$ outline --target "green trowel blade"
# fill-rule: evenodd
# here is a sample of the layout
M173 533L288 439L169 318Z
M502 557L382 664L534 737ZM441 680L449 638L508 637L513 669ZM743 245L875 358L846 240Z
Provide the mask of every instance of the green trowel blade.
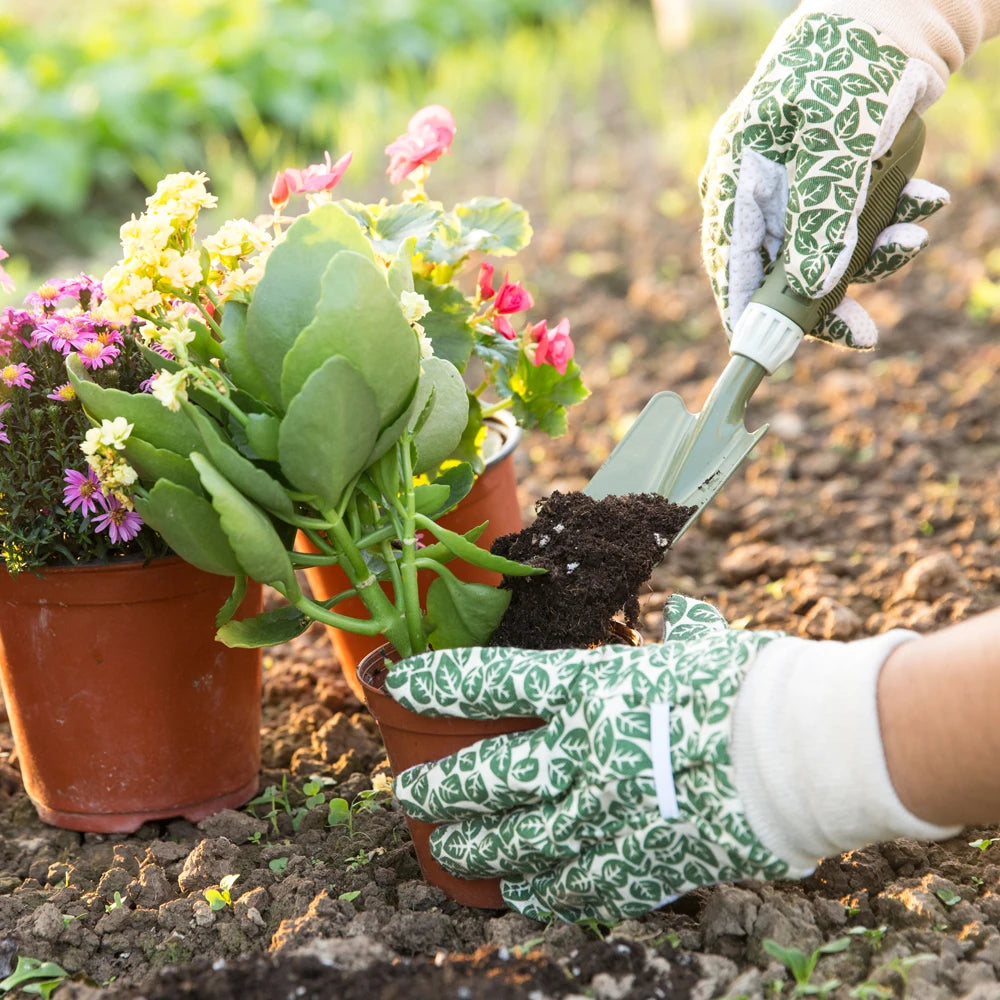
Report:
M703 508L719 491L768 429L767 425L749 432L745 424L747 402L766 372L760 365L743 356L733 356L699 414L691 414L678 394L664 391L653 396L624 437L584 489L585 493L595 498L632 493L657 493L677 504L696 508L677 538L687 529Z

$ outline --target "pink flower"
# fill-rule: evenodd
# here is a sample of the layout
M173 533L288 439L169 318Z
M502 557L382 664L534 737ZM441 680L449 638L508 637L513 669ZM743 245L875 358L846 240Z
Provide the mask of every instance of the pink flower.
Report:
M494 306L497 313L506 315L528 310L532 308L534 304L531 294L518 282L510 283L506 274L503 284L496 295Z
M112 543L127 542L136 537L142 527L143 522L139 514L124 507L116 497L110 496L103 499L107 509L92 522L96 531L108 530Z
M484 302L488 302L496 294L496 290L493 286L493 264L488 264L484 261L479 267L479 277L477 281L479 288L479 296Z
M493 326L495 331L506 339L512 341L516 339L517 335L511 323L505 316L498 315L493 318Z
M100 484L93 470L88 468L86 475L78 471L72 470L64 470L64 480L67 484L63 491L64 503L72 511L80 510L84 515L89 515L105 505L105 501L101 491Z
M4 291L11 292L14 290L15 286L13 279L7 274L4 268L0 265L0 286ZM8 258L9 254L0 246L0 261Z
M66 402L74 400L76 396L75 390L70 382L61 385L56 389L48 394L46 398L61 402Z
M25 363L20 363L16 364L8 364L0 369L0 382L9 387L28 387L34 381L34 375L29 366Z
M9 444L10 442L5 430L5 424L0 423L0 443L4 443ZM11 407L11 402L5 402L0 404L0 414L1 414Z
M430 105L415 113L408 123L407 132L385 147L385 153L391 157L387 172L391 183L399 183L419 167L435 161L450 149L456 130L454 118L447 109L439 105Z
M575 346L570 337L570 321L564 317L553 330L549 330L546 321L542 321L531 328L531 336L537 343L533 358L533 362L536 367L546 362L550 364L561 374L565 374L569 360L573 357Z
M330 153L326 150L323 163L310 165L303 170L288 168L277 173L270 195L270 204L277 211L283 208L293 194L311 192L329 191L339 182L350 163L353 155L351 151L340 158L335 164L331 163Z
M93 339L82 344L78 350L78 354L84 367L89 370L100 369L114 360L120 353L119 348L112 343L106 343L99 339Z

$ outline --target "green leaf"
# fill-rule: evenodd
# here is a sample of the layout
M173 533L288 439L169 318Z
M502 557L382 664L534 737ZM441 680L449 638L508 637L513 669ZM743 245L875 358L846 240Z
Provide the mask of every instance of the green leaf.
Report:
M437 514L449 508L442 506L449 501L451 492L447 485L441 484L423 484L414 487L414 496L417 512L433 517Z
M442 213L440 204L429 202L411 202L405 201L384 207L374 215L370 224L370 230L375 250L386 258L396 255L407 241L412 240L414 246L428 238L440 219Z
M182 409L200 432L204 447L215 468L237 489L257 504L279 515L292 515L295 507L283 486L276 480L242 455L228 442L224 440L218 426L196 407L189 404L182 404Z
M365 379L378 405L378 428L387 426L407 407L420 371L419 343L416 335L403 315L398 299L387 285L383 268L358 253L342 252L334 257L322 279L321 297L312 320L291 345L284 360L281 375L281 394L284 405L288 406L312 374L332 356L345 357Z
M239 576L242 572L241 566L222 528L219 516L206 498L183 486L161 478L153 487L147 499L138 496L134 498L135 508L145 522L161 535L173 551L186 561L207 572L225 576Z
M104 419L113 420L120 415L134 425L133 433L155 447L185 455L199 446L201 438L181 413L169 410L154 397L145 393L132 394L117 389L103 388L89 380L78 355L74 353L67 358L66 365L70 380L85 410L98 423Z
M136 471L141 482L148 487L162 479L169 480L183 486L196 493L201 493L200 480L195 469L187 457L165 449L156 448L140 438L133 432L127 440L123 453L126 459Z
M432 310L422 318L421 324L432 344L435 356L449 361L464 372L476 342L474 333L469 323L474 311L466 299L455 287L438 285L423 279L416 279L413 288L427 299Z
M478 197L456 206L455 212L461 227L460 248L465 248L462 256L474 250L498 256L513 256L528 245L533 234L528 214L521 206L507 198Z
M511 599L511 592L483 584L470 584L459 580L449 572L436 578L430 585L427 595L427 616L433 626L427 640L433 649L439 649L484 645L496 629Z
M278 461L278 438L281 420L268 414L260 413L250 413L248 418L245 430L247 442L259 458L268 461Z
M335 798L330 800L328 808L328 826L338 826L347 824L350 820L350 806L346 799L342 798Z
M489 552L470 541L463 535L440 526L424 515L418 513L415 519L418 527L427 530L455 555L474 565L509 576L523 576L538 575L548 572L543 568L521 564Z
M221 525L244 572L253 579L271 585L292 601L298 598L301 592L287 551L267 515L236 488L200 453L192 452L190 458L199 473L204 487L211 497L213 509L218 513Z
M0 982L0 992L8 992L19 989L24 992L32 992L31 985L40 985L32 982L36 980L63 980L69 977L69 973L55 962L45 961L18 955L15 970Z
M245 598L247 590L247 579L245 574L240 573L234 579L233 589L231 595L217 613L216 618L216 625L218 629L231 620Z
M387 272L386 278L389 288L398 299L404 291L414 291L414 280L412 268L412 260L416 243L415 239L411 238L404 241L397 251Z
M351 890L339 894L338 899L348 902L352 902L353 900L357 899L360 894L360 890Z
M261 399L267 398L269 392L267 383L250 355L246 339L247 314L248 306L240 302L230 301L225 305L221 323L223 334L222 349L226 372L239 389L254 397Z
M280 465L285 475L296 488L319 496L321 508L335 508L346 489L369 462L376 439L379 419L377 401L363 376L343 357L335 356L330 358L309 377L299 393L293 398L282 421L278 440Z
M449 361L435 357L424 359L412 413L418 415L419 425L414 430L413 443L416 455L413 471L417 474L433 469L450 456L458 445L467 422L469 407L467 389L460 373Z
M375 261L371 245L358 223L340 206L328 202L301 216L288 228L284 240L272 250L247 312L245 334L246 356L260 374L263 391L258 395L276 406L281 401L281 371L286 354L299 335L312 321L320 298L322 278L334 254L347 249Z
M312 623L312 618L292 606L286 605L246 619L228 621L217 630L216 640L231 648L255 648L278 645L291 641L306 631Z

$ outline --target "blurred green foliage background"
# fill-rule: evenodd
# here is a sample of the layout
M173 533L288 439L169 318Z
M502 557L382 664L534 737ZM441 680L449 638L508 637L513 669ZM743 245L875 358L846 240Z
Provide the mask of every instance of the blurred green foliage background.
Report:
M641 136L650 168L663 174L664 214L675 215L691 204L711 125L743 83L781 18L780 3L694 3L694 28L687 44L668 52L657 37L647 0L49 0L0 0L0 242L12 253L11 269L23 289L24 279L100 259L99 270L114 260L118 228L166 172L205 169L220 200L219 219L263 212L273 172L353 150L356 158L340 189L346 197L377 198L387 193L382 148L404 129L411 112L430 102L447 104L458 120L461 152L435 166L435 193L444 200L489 192L530 199L555 213L567 192L567 173L580 147L606 144L604 162L610 174L632 151L622 136ZM982 57L962 72L930 115L935 180L966 183L997 161L997 128L1000 121L1000 64Z

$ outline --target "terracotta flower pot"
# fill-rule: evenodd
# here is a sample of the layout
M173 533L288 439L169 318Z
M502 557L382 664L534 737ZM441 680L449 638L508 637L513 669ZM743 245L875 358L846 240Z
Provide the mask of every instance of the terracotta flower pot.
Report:
M257 791L260 756L260 650L229 649L214 640L216 613L231 591L231 580L200 571L176 557L155 560L145 567L138 561L49 569L41 578L27 571L14 578L0 569L0 677L25 788L43 821L72 830L131 833L146 821L181 816L195 823L219 810L243 805ZM261 608L261 587L252 583L240 615L256 614Z
M463 534L487 520L489 525L476 543L487 549L497 537L523 529L514 470L514 452L522 433L507 414L500 414L488 420L494 440L483 472L477 479L470 492L451 512L439 519L441 526ZM327 632L348 684L359 699L364 699L355 669L364 657L384 643L384 637L363 635L327 626ZM323 602L351 585L340 566L310 567L305 573L314 598ZM457 561L448 565L461 580L498 585L501 575ZM361 619L369 618L369 613L359 598L351 598L335 605L332 610ZM418 575L421 605L425 602L427 590L434 577L432 573L422 572ZM301 534L298 543L305 551L316 551ZM391 593L386 583L382 588Z
M477 720L423 716L404 708L382 689L386 672L384 657L390 646L384 646L367 655L357 667L357 676L366 705L378 724L393 773L397 774L414 765L440 759L487 737L532 729L544 724L540 718L507 718L495 720ZM468 906L498 909L506 906L501 895L499 879L461 879L447 872L432 857L428 840L435 825L406 817L420 867L426 881L443 890L455 901Z

